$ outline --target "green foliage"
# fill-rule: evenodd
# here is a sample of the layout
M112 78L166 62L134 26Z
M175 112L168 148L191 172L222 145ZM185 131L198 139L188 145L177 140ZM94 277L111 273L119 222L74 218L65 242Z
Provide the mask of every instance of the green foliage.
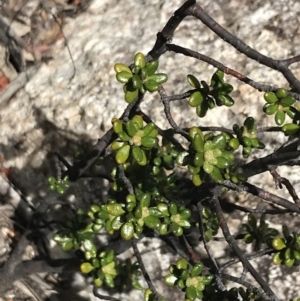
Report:
M124 164L130 160L132 160L140 165L146 165L149 159L150 153L149 151L153 148L157 148L158 144L158 140L157 138L158 132L153 123L149 123L143 127L143 120L141 116L137 115L130 120L125 123L119 119L115 119L112 121L113 125L113 129L119 138L113 142L111 146L112 150L116 152L115 160L119 164Z
M219 290L218 287L215 282L211 282L211 284L207 286L206 287L204 292L203 293L204 295L202 300L205 301L241 301L239 300L248 301L263 301L264 299L257 294L241 287L237 288L231 288L230 290L222 291Z
M265 215L262 215L259 224L256 218L253 214L249 214L248 217L248 223L244 224L243 225L243 229L247 232L244 236L244 240L246 244L254 243L254 251L258 251L262 248L262 244L267 244L270 246L272 243L272 241L277 234L278 236L278 232L275 228L270 228L268 224L265 220Z
M265 104L263 108L264 112L268 115L274 115L275 113L275 120L276 124L280 126L284 124L287 115L292 119L297 119L298 121L300 116L298 110L293 106L295 102L295 99L291 96L289 96L286 90L282 88L281 88L276 91L276 93L272 92L267 92L264 94L264 98L267 103Z
M187 103L192 107L196 107L196 112L199 117L205 117L208 109L212 109L216 106L225 106L229 107L233 105L234 101L229 94L232 92L233 88L230 84L224 82L224 71L218 70L212 75L210 86L204 81L199 82L199 80L194 76L190 74L186 77L189 83L195 90L191 95Z
M287 267L298 266L300 265L300 234L294 232L291 234L287 226L283 225L282 227L283 237L277 236L273 238L272 243L273 250L277 251L273 254L272 261L275 265L283 264Z
M86 213L79 209L63 228L55 234L54 239L64 251L77 250L84 252L84 259L80 266L81 273L91 275L96 286L116 287L116 279L121 279L121 288L126 289L130 287L142 289L138 279L141 275L138 264L133 264L129 261L122 263L118 261L113 250L107 251L99 250L94 240L95 235L101 231L114 235L125 241L139 239L143 233L153 232L157 235L180 237L191 228L200 228L204 233L205 241L210 241L219 231L221 219L212 207L206 204L202 205L202 222L192 217L191 210L178 201L182 196L186 184L178 175L179 168L189 172L194 186L200 186L205 183L222 186L225 179L237 184L247 180L242 168L235 161L235 153L241 148L243 157L248 158L254 149L264 149L264 145L257 137L257 126L253 117L247 117L242 126L234 123L233 130L219 130L218 134L210 132L205 134L198 126L191 126L184 135L188 142L188 147L184 148L174 139L176 131L172 129L162 131L152 122L145 122L143 113L136 109L134 117L131 111L128 118L112 120L114 136L111 146L116 164L111 171L113 182L108 200L104 203L91 205ZM220 291L213 275L207 273L201 263L190 264L187 260L181 258L169 267L169 273L164 278L164 283L169 286L175 286L185 292L185 301L198 299L222 301L233 300L262 300L259 294L240 288ZM294 232L290 235L286 226L283 230L284 238L278 236L278 231L270 227L262 214L259 223L253 214L249 214L247 223L243 225L244 232L243 241L248 244L253 243L255 251L259 251L263 244L274 249L273 258L274 265L283 263L288 267L300 264L300 235ZM133 103L141 93L158 91L160 85L167 81L167 74L157 73L158 61L147 62L143 53L137 53L134 58L134 64L129 67L121 63L115 63L116 79L124 85L123 89L126 103ZM186 77L193 90L188 92L188 104L196 109L196 114L200 117L205 117L208 110L218 106L231 107L235 103L230 94L234 88L224 81L224 72L218 69L212 76L210 85L190 74ZM264 96L266 103L263 109L266 114L275 114L275 121L286 135L293 135L299 131L300 114L293 97L289 96L287 91L281 88L274 92L267 92ZM50 189L63 193L69 187L68 178L57 180L52 177L49 180ZM155 293L147 289L144 295L144 301L156 301ZM293 119L293 123L283 125L286 115ZM94 164L100 164L106 158L101 158ZM200 236L199 241L204 239Z
M213 278L213 275L202 275L203 267L202 263L197 263L190 267L188 261L182 258L178 260L177 259L176 264L169 266L169 273L164 278L164 283L169 286L176 286L185 292L185 300L194 300L197 298L202 299L204 290L206 285L210 284Z
M114 68L116 73L116 79L125 86L123 87L125 100L128 104L132 102L138 97L139 92L143 94L147 91L152 92L157 91L160 85L166 82L168 78L166 74L162 73L156 73L159 64L158 61L146 62L146 58L142 53L138 52L134 58L134 67L131 69L124 64L120 63L115 64Z
M60 180L53 177L49 177L48 180L49 188L50 190L54 190L56 191L60 194L64 194L66 190L70 187L70 185L69 180L67 175L64 179Z
M257 125L256 125L254 120L252 117L248 117L244 122L243 126L240 127L236 124L233 125L233 130L238 138L232 138L229 143L232 148L232 149L236 149L239 143L244 148L242 153L244 158L248 158L251 153L253 148L263 149L265 147L263 143L257 139L256 133L257 129Z

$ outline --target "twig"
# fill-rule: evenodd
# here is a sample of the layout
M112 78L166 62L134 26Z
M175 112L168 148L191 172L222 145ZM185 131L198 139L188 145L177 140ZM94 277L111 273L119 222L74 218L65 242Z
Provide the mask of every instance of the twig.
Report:
M148 285L148 286L153 293L157 301L162 301L162 299L160 295L158 293L152 282L150 277L145 267L140 253L138 249L137 244L135 241L132 241L132 245L133 249L141 270L146 281Z
M275 294L274 293L268 285L259 274L256 270L251 264L245 256L232 236L229 229L226 221L223 214L219 201L217 197L212 197L211 202L214 208L217 215L218 220L224 236L229 245L235 253L244 266L250 273L269 297L275 299L273 300L279 301Z

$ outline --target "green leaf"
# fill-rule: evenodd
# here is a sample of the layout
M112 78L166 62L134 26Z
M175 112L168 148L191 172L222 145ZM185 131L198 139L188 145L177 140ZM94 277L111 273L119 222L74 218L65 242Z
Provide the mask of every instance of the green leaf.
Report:
M278 99L275 93L271 92L266 92L264 95L264 99L265 99L267 103L272 104L276 103L278 100Z
M168 76L166 74L162 73L157 73L155 74L154 74L148 77L148 80L153 80L159 85L164 83L168 80Z
M203 154L204 150L204 142L203 133L202 135L198 133L196 134L195 135L193 139L193 145L194 149L198 152L202 152Z
M189 286L191 287L187 287L186 290L186 297L191 300L195 300L197 296L197 292L195 287L193 286Z
M125 213L125 212L122 207L122 204L118 203L110 203L112 204L107 204L106 207L107 212L111 215L116 216L120 216Z
M272 247L276 250L278 251L284 249L286 246L285 242L283 241L281 237L277 236L278 237L273 238L272 243Z
M240 145L239 140L237 138L233 138L229 141L229 145L234 151L238 149Z
M194 277L199 276L201 273L203 269L203 265L202 263L199 263L195 264L191 271L191 276Z
M275 104L270 104L268 103L263 106L263 111L268 115L272 115L276 112L278 108L278 104L274 103Z
M223 177L218 167L214 166L212 172L211 170L210 176L212 179L218 183L223 183L224 181Z
M158 147L157 146L158 143L157 138L152 138L154 137L145 136L147 137L142 137L141 142L143 147L148 148Z
M133 146L132 149L132 154L134 158L137 162L138 164L143 166L147 164L147 158L144 150L142 149L138 146Z
M137 89L132 91L128 90L125 93L125 101L128 103L132 103L138 96L138 92L139 90Z
M158 217L151 215L146 217L145 216L144 221L146 226L151 229L158 229L160 227L161 223Z
M139 76L137 75L133 75L132 78L132 84L135 89L140 89L142 87L143 83Z
M129 81L132 77L132 73L130 71L130 73L126 71L122 71L116 74L116 79L121 83L125 84L129 82Z
M129 145L125 145L119 149L116 154L115 158L117 163L120 164L124 164L127 160L129 156L130 152L130 147Z
M171 202L169 206L169 211L171 215L176 215L178 212L178 205L176 203L172 202Z
M179 279L172 274L169 274L165 276L164 279L164 283L168 286L174 286L176 281Z
M280 98L279 104L284 107L288 107L294 104L295 102L295 101L294 97L290 96L287 96L285 97L281 99Z
M126 142L120 141L115 141L117 140L113 141L111 145L111 149L114 151L117 151L118 150L126 144Z
M134 58L134 63L136 67L144 68L146 64L146 59L143 53L139 52L137 53L136 54Z
M123 121L119 119L114 119L112 120L113 128L114 132L117 134L123 131Z
M226 139L224 135L221 134L214 137L212 141L213 145L212 149L224 149L226 145Z
M200 186L202 184L202 180L199 174L196 174L192 175L192 181L195 186Z
M286 124L282 126L282 131L283 131L285 135L290 136L288 135L292 135L298 132L300 127L299 125L292 123L288 123L290 124Z
M94 269L96 268L88 262L85 262L80 265L80 269L82 273L87 274L89 273Z
M197 89L200 89L201 87L200 83L197 78L193 75L192 74L188 74L187 77L187 79L190 85L193 87Z
M202 93L199 91L195 91L197 92L192 93L189 99L188 104L192 107L196 107L202 104L202 103L204 99Z
M228 160L221 156L217 158L217 162L216 166L219 168L223 169L228 167L229 165L229 164Z
M126 224L125 222L121 228L121 237L125 240L129 240L133 238L134 232L134 227L132 223L133 222L126 222Z
M208 108L208 103L204 101L202 104L196 107L196 114L201 118L205 117L205 116L207 112L209 107Z
M203 167L204 171L209 174L213 171L214 166L211 164L207 162L204 162Z
M125 72L133 74L132 73L130 69L127 65L121 63L117 63L114 65L114 69L116 73Z
M194 161L193 162L196 167L202 167L204 163L204 153L202 152L197 152L194 157Z
M73 239L68 239L67 241L63 241L61 244L61 247L63 251L68 251L72 249L74 245L73 243Z
M275 120L276 124L280 126L284 123L285 119L285 112L281 110L278 110L275 115Z
M148 63L147 63L145 67L144 66L144 70L147 76L150 76L154 74L158 68L159 64L159 61L153 61Z
M139 125L133 121L131 120L130 120L126 122L126 127L127 133L128 133L130 137L132 137L136 134L139 129Z
M159 85L155 80L151 79L148 79L150 80L146 80L148 81L144 83L144 86L146 90L150 92L154 92L158 90L159 86Z
M138 129L141 129L143 126L144 121L143 120L142 116L138 115L135 115L131 120L136 123L137 123L138 127Z
M288 96L287 90L282 88L280 88L276 91L276 95L278 99L279 98L281 99L287 96Z

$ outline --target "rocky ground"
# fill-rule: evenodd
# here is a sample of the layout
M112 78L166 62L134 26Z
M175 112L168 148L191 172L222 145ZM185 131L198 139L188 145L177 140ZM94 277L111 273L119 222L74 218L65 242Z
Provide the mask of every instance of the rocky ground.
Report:
M30 1L28 17L35 26L31 28L26 22L15 25L14 29L27 45L22 55L23 59L13 63L7 59L7 46L2 44L2 53L0 81L0 141L1 193L4 200L20 201L20 194L35 204L45 195L48 186L47 177L58 174L59 170L52 154L55 150L68 157L84 145L91 146L111 125L111 119L120 115L126 106L120 84L116 81L113 66L117 61L130 64L135 53L139 51L146 53L153 47L156 36L176 9L182 4L182 0L127 1L109 0L95 0L90 3L74 0L67 9L63 1L45 1L40 2L44 5L37 9L39 2ZM300 5L297 1L219 0L213 2L204 0L198 2L215 20L256 50L278 59L290 57L300 53ZM249 59L221 40L199 21L188 17L179 27L172 42L198 51L211 57L259 82L289 88L280 74ZM275 125L273 118L262 115L263 94L231 78L227 79L235 88L233 96L237 104L229 109L221 107L212 111L203 121L184 102L172 103L173 116L179 126L208 125L231 127L233 121L241 124L247 115L254 117L260 126ZM167 53L160 60L160 71L168 73L169 79L165 86L168 94L178 94L189 88L185 76L190 73L204 80L209 80L214 69L206 64L184 56ZM300 281L294 274L285 276L287 271L283 268L271 266L269 260L257 265L281 300L298 296L298 289L290 283ZM171 261L169 255L161 250L160 243L155 240L150 244L151 250L144 259L151 263L149 272L155 280L159 278ZM97 182L81 180L70 191L78 203L89 202L104 195ZM149 95L142 107L161 127L168 128L162 106L156 95ZM267 148L256 155L262 156L270 152L286 139L283 134L274 133L261 137ZM251 181L263 188L287 196L284 192L275 190L271 175L256 176ZM299 189L298 168L280 168L281 172ZM119 295L121 300L141 300L141 293L133 292ZM299 65L295 63L292 68L295 75L300 78ZM231 219L232 228L239 224L240 220ZM255 200L247 197L243 201L251 205ZM165 287L157 283L159 292L165 292ZM12 7L16 10L23 5L16 2ZM20 47L14 46L15 51L20 55ZM64 11L60 18L52 17ZM13 16L6 12L7 21ZM8 175L13 187L6 182ZM141 250L150 249L140 244ZM55 24L63 24L62 29ZM11 209L10 218L15 213Z

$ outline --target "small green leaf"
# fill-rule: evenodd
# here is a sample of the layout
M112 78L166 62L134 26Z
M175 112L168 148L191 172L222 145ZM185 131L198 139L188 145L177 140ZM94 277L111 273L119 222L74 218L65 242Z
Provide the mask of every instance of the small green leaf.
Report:
M154 74L148 77L148 80L153 80L159 85L164 83L168 80L168 76L166 74L162 73L157 73L155 74Z
M112 120L113 128L114 132L117 134L123 131L123 121L119 119L114 119Z
M126 224L125 222L121 228L121 237L125 240L129 240L133 238L134 232L134 227L132 223L130 222L126 222Z
M132 84L135 89L140 89L142 87L143 83L139 76L137 75L133 75L132 78Z
M202 152L203 154L204 150L204 144L203 133L202 135L198 133L194 136L193 141L193 145L194 149L198 152Z
M209 174L213 171L214 167L213 165L207 162L204 162L203 167L204 171Z
M202 180L199 174L196 174L192 175L192 181L195 186L200 186L202 184Z
M281 258L281 256L280 252L278 252L274 254L272 258L272 262L274 265L278 265L282 263L281 262L284 260Z
M116 154L115 158L117 163L120 164L124 164L127 160L129 156L130 152L130 147L129 145L125 145L119 149Z
M150 92L154 92L158 90L159 86L159 84L154 80L152 79L148 79L150 80L146 80L148 81L144 83L145 89L149 91Z
M134 63L136 67L144 68L146 64L146 59L143 53L139 52L137 53L136 54L134 58Z
M233 150L237 150L239 148L240 144L238 139L237 138L233 138L229 141L229 145Z
M145 136L147 137L142 137L141 142L143 147L148 148L158 147L157 146L158 143L157 138L152 138L154 137Z
M139 129L139 128L138 124L131 120L130 120L126 122L126 127L127 133L128 133L130 137L132 137L136 134Z
M192 107L196 107L202 104L202 103L204 99L202 93L199 91L195 91L197 92L192 93L189 99L188 104Z
M138 146L133 146L132 149L132 154L134 158L137 162L138 164L143 166L147 164L147 158L144 150L142 149Z
M217 158L217 162L216 166L219 168L223 169L228 167L229 165L229 164L228 160L221 156Z
M178 212L178 205L176 203L172 202L171 202L169 206L169 211L171 215L176 215Z
M277 236L278 237L274 237L272 241L272 247L276 250L278 251L284 249L286 246L285 242L283 241L281 237Z
M139 90L137 89L132 91L128 90L125 93L125 101L128 103L132 103L138 96L138 92Z
M267 103L272 104L276 103L278 100L278 99L275 93L271 92L266 92L264 95L264 99L265 99ZM272 112L271 114L273 114Z
M268 103L263 106L263 111L268 115L272 115L276 112L278 108L278 104L275 103L271 104Z
M284 107L288 107L294 104L295 102L295 101L294 97L290 96L287 96L285 97L281 99L280 98L279 104Z
M191 276L194 277L199 276L201 273L203 269L203 264L199 263L195 264L191 271Z
M125 212L122 207L122 204L118 203L110 203L112 204L107 204L106 207L107 212L111 215L116 216L120 216L125 213Z
M63 251L68 251L72 249L74 245L73 242L73 240L71 239L66 240L68 241L64 241L61 243L61 247Z
M126 71L122 71L116 74L116 79L121 83L125 84L129 82L129 81L132 77L132 73L130 73Z
M224 181L223 177L218 167L214 166L212 172L211 170L210 176L212 179L218 183L223 183Z
M158 68L159 64L159 61L153 61L148 63L147 63L145 67L144 66L144 70L147 76L150 76L154 74Z
M189 266L189 264L187 260L183 258L181 258L177 260L176 263L176 267L181 270L187 270Z
M161 224L160 219L155 216L152 215L145 217L144 220L146 226L151 229L157 229L159 228Z
M286 124L282 126L282 131L283 131L285 135L290 136L288 135L292 135L298 132L300 127L299 125L292 123L288 123L290 124Z
M186 297L191 300L195 300L197 297L197 292L195 287L193 286L189 286L191 287L187 287L186 290Z
M208 104L207 102L203 102L202 104L196 107L196 114L201 118L205 117L205 116L207 112L209 107L208 108Z
M164 279L164 283L168 286L174 286L176 281L179 279L172 274L169 274L165 276Z
M88 262L85 262L80 265L80 269L82 273L87 274L89 273L94 269L96 268Z
M200 83L197 78L193 75L192 74L188 74L187 77L187 79L190 85L193 87L197 89L200 89L201 87Z
M133 74L132 73L129 67L124 64L120 63L116 63L114 66L114 69L116 73L125 72L129 73Z
M114 151L117 151L118 150L126 144L126 142L120 141L115 141L117 140L113 141L111 145L111 149Z
M276 124L280 126L284 123L285 119L285 112L281 110L278 110L275 115L275 120Z
M281 99L287 96L288 96L287 90L282 88L280 88L276 91L276 95L278 99L279 98Z
M202 167L204 163L204 153L202 152L197 152L194 157L194 161L193 162L196 167Z

